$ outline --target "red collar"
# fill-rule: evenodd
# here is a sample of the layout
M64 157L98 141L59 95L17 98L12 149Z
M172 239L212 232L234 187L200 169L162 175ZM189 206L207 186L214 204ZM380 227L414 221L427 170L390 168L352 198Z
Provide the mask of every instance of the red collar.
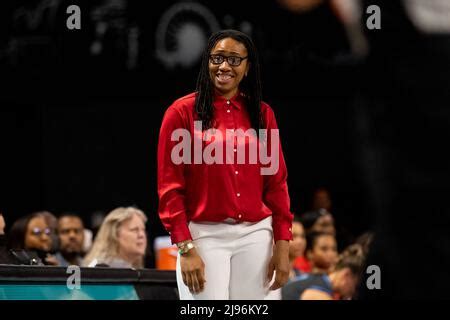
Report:
M238 91L231 99L227 99L224 97L216 93L214 95L214 101L213 103L216 108L222 108L226 106L231 105L239 110L244 107L245 99L244 100L245 95L242 92Z

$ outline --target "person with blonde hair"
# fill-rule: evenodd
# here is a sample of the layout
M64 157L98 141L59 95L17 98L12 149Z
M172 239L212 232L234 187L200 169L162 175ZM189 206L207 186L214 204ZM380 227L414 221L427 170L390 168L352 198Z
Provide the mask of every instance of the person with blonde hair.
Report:
M147 219L144 213L139 209L132 207L119 207L110 212L105 218L98 232L94 242L92 248L86 256L84 260L83 265L92 267L96 266L105 265L117 268L143 268L144 264L144 257L147 245L147 239L145 225Z

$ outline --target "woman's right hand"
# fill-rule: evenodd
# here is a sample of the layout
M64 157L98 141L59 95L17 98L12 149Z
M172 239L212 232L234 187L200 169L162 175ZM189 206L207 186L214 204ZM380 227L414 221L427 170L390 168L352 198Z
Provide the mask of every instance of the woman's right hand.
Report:
M200 256L197 252L195 248L193 248L186 253L185 253L180 256L180 264L182 276L184 284L188 287L191 293L196 294L200 293L204 289L204 285L206 281L204 272L205 268L203 261Z

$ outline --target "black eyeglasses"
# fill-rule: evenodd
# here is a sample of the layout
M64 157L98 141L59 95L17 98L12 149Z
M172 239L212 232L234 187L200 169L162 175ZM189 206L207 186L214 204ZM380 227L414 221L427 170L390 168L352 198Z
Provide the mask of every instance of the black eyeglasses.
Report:
M226 59L229 65L232 66L239 66L243 60L247 59L249 57L230 56L226 56L218 54L212 54L214 55L210 55L210 59L211 63L215 65L219 65L223 63L225 60Z

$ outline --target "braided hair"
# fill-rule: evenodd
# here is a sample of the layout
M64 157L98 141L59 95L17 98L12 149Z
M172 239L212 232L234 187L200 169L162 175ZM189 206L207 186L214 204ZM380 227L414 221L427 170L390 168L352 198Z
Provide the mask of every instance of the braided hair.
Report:
M251 64L248 74L239 85L240 91L243 93L246 100L247 111L250 117L251 125L255 130L263 128L263 124L261 112L262 91L259 62L257 51L253 42L249 36L239 31L233 30L223 30L213 34L209 39L207 46L204 51L202 58L201 68L198 76L196 89L197 93L195 104L195 110L203 124L203 128L206 129L213 127L214 110L213 106L214 88L209 72L209 58L212 50L218 41L227 38L231 38L243 44L246 48L248 52L248 60Z

